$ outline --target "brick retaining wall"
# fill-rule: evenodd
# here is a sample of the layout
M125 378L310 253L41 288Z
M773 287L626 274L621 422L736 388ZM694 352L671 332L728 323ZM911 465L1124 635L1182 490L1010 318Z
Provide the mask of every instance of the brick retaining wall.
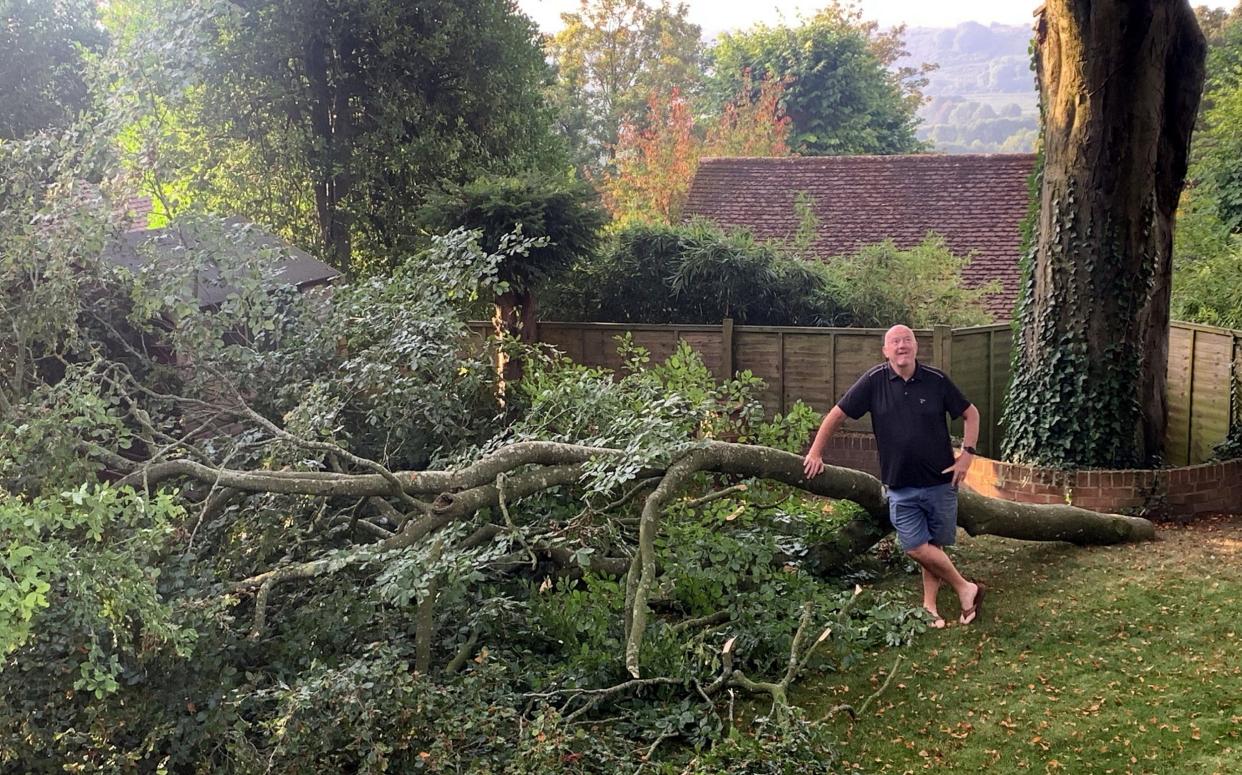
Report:
M1097 511L1117 513L1139 513L1156 517L1185 518L1208 513L1242 513L1242 459L1186 467L1150 470L1100 470L1062 471L1004 462L978 457L972 465L965 484L980 494L1012 501L1038 504L1065 503ZM860 433L846 433L833 436L823 456L826 463L865 471L878 476L879 466L873 435Z

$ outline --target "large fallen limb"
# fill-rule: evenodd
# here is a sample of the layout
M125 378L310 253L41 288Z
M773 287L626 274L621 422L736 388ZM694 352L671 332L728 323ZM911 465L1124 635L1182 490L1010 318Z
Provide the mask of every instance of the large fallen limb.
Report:
M331 562L315 560L272 570L235 583L234 590L261 590L256 617L260 626L267 597L275 586L288 580L305 579L374 558L381 553L410 546L456 521L471 518L481 509L516 501L546 489L581 482L587 462L624 455L621 450L551 442L518 442L502 448L459 470L395 472L388 476L373 473L246 471L218 468L187 460L156 463L131 472L122 482L150 486L176 476L243 491L300 494L316 496L392 497L395 480L405 496L435 496L431 502L419 501L424 516L407 522L399 532ZM658 485L645 499L639 524L639 541L626 579L626 667L635 678L639 677L638 655L646 625L647 603L658 572L655 544L664 508L702 471L774 480L822 497L857 502L866 513L843 526L833 540L811 547L811 558L819 571L835 569L875 544L891 530L881 482L864 472L829 466L811 481L804 477L801 456L768 447L709 441L690 445L665 467L639 471L639 478L658 477ZM1034 541L1066 541L1078 544L1106 544L1154 538L1154 525L1141 518L1093 512L1070 506L1009 503L962 491L959 501L959 524L972 535L992 535Z

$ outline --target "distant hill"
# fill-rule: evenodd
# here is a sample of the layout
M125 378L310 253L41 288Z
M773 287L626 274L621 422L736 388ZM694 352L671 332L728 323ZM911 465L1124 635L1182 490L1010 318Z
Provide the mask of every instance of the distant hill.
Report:
M938 151L954 153L1007 152L1029 152L1033 149L1038 127L1037 95L1034 74L1031 69L1029 48L1032 32L1031 27L967 22L952 28L911 28L906 30L905 41L909 55L897 64L916 66L928 61L940 66L929 74L929 84L924 92L931 100L918 111L922 121L918 138L931 142Z

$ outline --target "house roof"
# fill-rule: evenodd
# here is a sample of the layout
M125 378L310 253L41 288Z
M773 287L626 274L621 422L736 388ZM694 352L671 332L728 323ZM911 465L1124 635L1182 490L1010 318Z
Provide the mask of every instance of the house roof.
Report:
M942 235L954 254L973 257L962 273L968 286L975 287L997 278L1003 290L987 299L988 310L999 319L1009 319L1020 286L1020 225L1029 208L1028 180L1036 162L1033 154L925 155L788 157L784 158L708 158L701 161L684 210L687 217L704 217L722 226L746 228L762 239L793 240L802 221L794 201L801 194L809 195L818 224L818 237L809 250L821 259L852 253L862 246L890 239L903 249L920 243L930 230Z
M202 307L220 304L234 289L223 282L216 262L223 251L254 255L264 251L271 253L271 283L305 288L333 281L341 276L339 272L310 254L289 244L241 218L233 217L214 224L210 236L192 224L178 228L132 229L123 233L104 250L103 257L108 261L135 271L154 262L176 265L191 261L201 262L203 268L195 279L195 292Z

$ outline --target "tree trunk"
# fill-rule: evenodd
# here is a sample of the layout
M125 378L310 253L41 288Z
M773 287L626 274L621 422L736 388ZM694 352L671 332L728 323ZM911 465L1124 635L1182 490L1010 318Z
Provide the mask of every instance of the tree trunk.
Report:
M529 291L519 291L511 290L497 296L494 307L493 327L497 337L507 335L529 344L536 343L537 336L536 304L534 294ZM502 395L505 384L519 380L522 376L523 366L520 359L512 358L502 351L497 350L497 372L501 379Z
M311 129L318 141L321 150L314 161L314 188L317 224L320 232L320 240L329 263L342 271L350 271L352 259L351 225L349 215L342 206L352 187L349 159L355 132L350 104L349 76L341 72L336 50L318 34L309 41L303 58L309 88Z
M1064 467L1120 467L1157 462L1163 445L1173 216L1184 180L1188 145L1204 77L1205 42L1189 5L1183 0L1049 0L1038 21L1036 61L1044 123L1044 163L1038 203L1038 227L1019 310L1020 335L1015 343L1014 377L1006 412L1006 455L1012 460Z

